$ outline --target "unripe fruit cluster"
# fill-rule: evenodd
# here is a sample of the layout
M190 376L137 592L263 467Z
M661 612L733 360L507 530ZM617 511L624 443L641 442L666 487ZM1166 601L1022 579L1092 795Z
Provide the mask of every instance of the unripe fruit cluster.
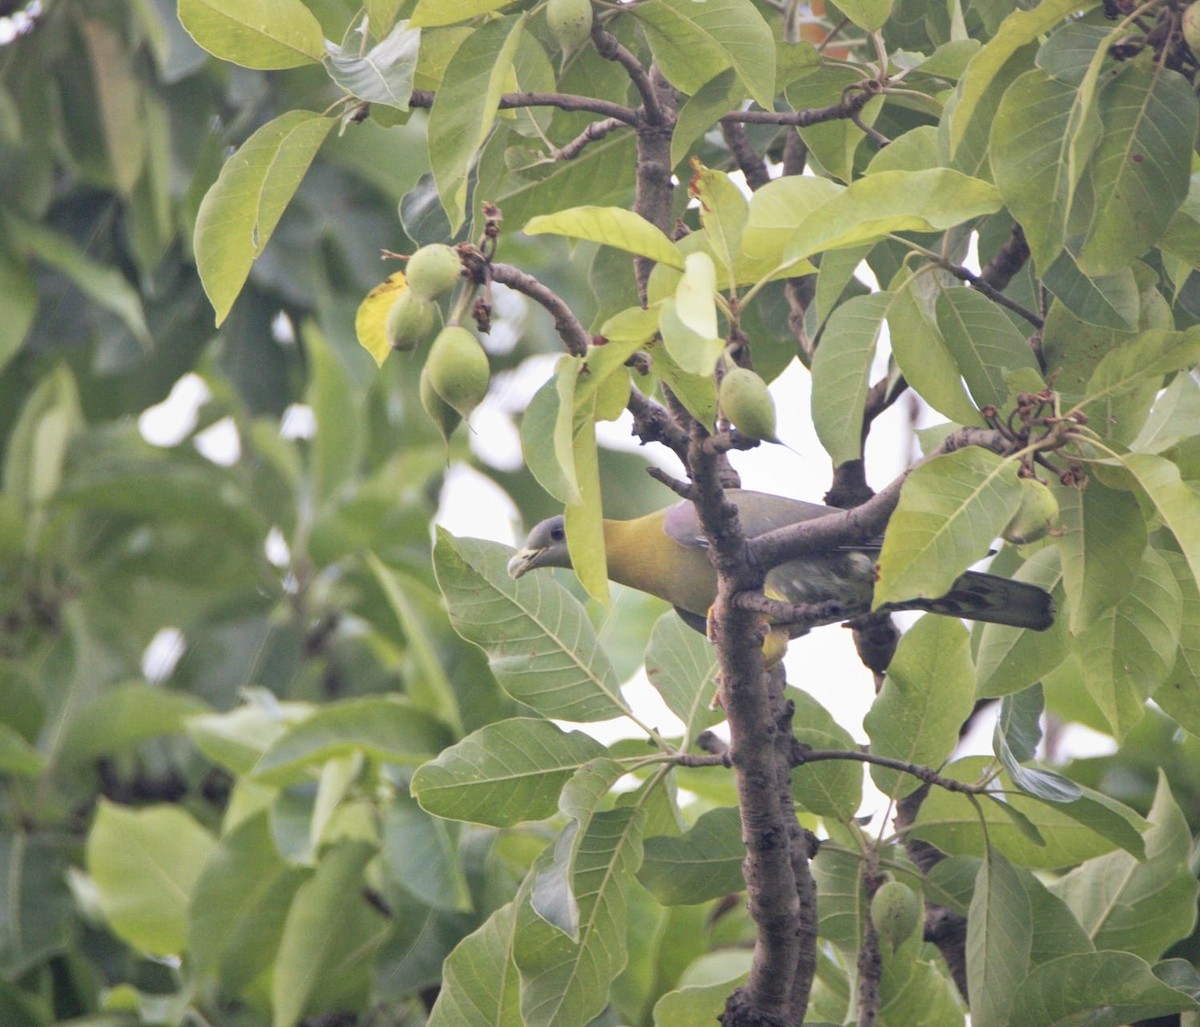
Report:
M434 244L421 248L409 258L405 273L407 287L396 300L390 310L385 327L386 336L393 349L404 351L411 350L432 334L436 326L435 301L452 290L461 278L461 262L455 249L445 244Z

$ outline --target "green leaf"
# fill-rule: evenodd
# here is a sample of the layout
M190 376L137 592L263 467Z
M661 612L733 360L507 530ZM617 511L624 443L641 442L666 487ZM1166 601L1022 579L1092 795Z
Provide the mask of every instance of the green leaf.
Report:
M609 600L607 566L603 526L603 512L595 424L595 396L593 392L591 408L577 415L572 436L572 458L580 493L565 505L564 522L572 566L580 582L589 595L606 605Z
M535 217L521 229L527 235L552 234L591 241L614 247L680 269L685 268L684 259L678 248L661 230L633 211L615 207L585 207L572 208L553 214Z
M717 808L702 814L692 828L680 837L658 836L645 839L644 859L637 878L664 905L686 905L704 902L743 890L742 864L746 857L746 848L742 841L740 815L736 808Z
M982 424L982 419L963 386L956 362L936 323L935 304L942 287L933 275L912 273L902 270L891 284L892 300L888 307L887 318L894 357L910 386L937 411L954 422L962 424Z
M418 0L411 19L411 25L427 28L460 23L501 8L513 2L513 0Z
M577 855L573 885L579 908L577 943L539 917L528 903L519 908L515 958L521 977L521 1010L527 1027L587 1022L600 1013L608 1000L609 985L626 963L625 939L629 890L642 859L642 838L646 817L645 810L626 807L596 813L591 819Z
M604 754L602 745L580 732L566 732L548 721L525 718L517 718L490 724L443 751L437 758L419 768L413 778L411 791L424 808L439 816L505 828L529 820L544 819L554 814L561 789L582 765Z
M271 744L254 768L253 776L263 783L279 785L304 779L310 769L331 759L359 752L382 761L404 765L416 765L433 757L451 742L446 726L402 695L360 697L323 705L305 720L287 730Z
M1154 693L1153 698L1162 710L1192 734L1200 736L1200 589L1184 558L1178 553L1167 551L1160 554L1168 563L1180 588L1183 603L1180 625L1180 644L1173 668L1164 682Z
M1004 93L991 127L991 166L995 180L1013 217L1022 225L1038 270L1046 270L1060 252L1067 233L1067 221L1084 166L1100 137L1100 120L1087 92L1050 77L1039 70L1030 70L1015 80Z
M698 733L720 721L722 717L712 706L716 692L717 661L714 648L701 634L688 627L672 612L668 612L655 623L645 655L646 676L649 682L658 692L670 709L684 723L684 739L680 748L687 749Z
M222 167L219 177L205 195L197 214L194 243L197 265L205 291L214 308L218 326L224 321L248 276L254 260L263 252L290 200L335 120L310 111L292 110L259 128Z
M1041 736L1040 719L1045 710L1041 684L1035 684L1019 692L1004 697L993 733L993 750L1011 778L1026 793L1051 802L1070 802L1081 797L1082 792L1078 785L1057 773L1025 765L1034 758Z
M578 721L600 720L629 713L607 656L596 647L594 631L578 602L546 574L532 574L515 581L506 573L510 549L480 540L457 539L441 530L434 548L434 566L455 630L485 651L499 683L510 695L548 717Z
M9 830L0 835L0 962L6 974L15 977L27 973L56 955L64 956L71 951L77 926L78 908L66 883L70 872L66 850L75 846L64 844L64 839L48 837L45 832L31 833L21 830Z
M485 23L466 38L452 56L438 88L429 116L427 139L433 177L452 232L457 232L465 219L468 176L480 148L492 130L501 95L512 68L519 41L525 25L525 15L495 19ZM413 24L421 24L414 14Z
M1188 825L1160 769L1156 796L1149 815L1151 826L1144 836L1146 848L1144 860L1120 850L1086 862L1051 884L1051 891L1065 901L1097 948L1124 951L1151 961L1158 959L1171 944L1190 935L1196 921L1196 900L1200 887L1188 866L1192 840Z
M940 290L936 304L938 327L977 405L1003 406L1008 394L1008 377L1012 372L1026 368L1039 373L1037 361L1025 337L999 306L975 290L964 287L952 287Z
M326 55L325 67L332 80L349 93L361 100L407 111L412 91L421 36L420 30L410 26L408 21L402 20L394 25L388 35L364 54L339 50Z
M1165 679L1175 661L1183 599L1173 573L1156 550L1148 548L1144 551L1138 578L1116 607L1105 612L1072 640L1072 648L1083 672L1084 686L1110 725L1114 736L1119 740L1144 716L1146 700Z
M724 172L707 168L697 163L688 187L689 196L698 201L701 223L715 256L728 274L736 279L736 258L741 250L741 239L749 214L749 204L742 191Z
M1074 11L1087 4L1089 0L1045 0L1032 10L1016 10L1007 16L993 36L971 60L959 84L959 97L950 120L949 141L950 152L955 154L963 140L968 128L988 89L1010 59L1019 49L1055 27Z
M79 715L69 720L57 751L64 762L75 765L87 763L107 754L120 754L149 739L184 731L186 717L204 713L209 707L195 695L142 684L126 684L105 692L82 708Z
M1014 997L1010 1021L1015 1024L1087 1024L1091 1027L1112 1027L1199 1008L1195 1000L1158 979L1149 964L1130 952L1097 952L1066 955L1036 967L1020 985Z
M1147 539L1147 530L1140 506L1133 494L1108 488L1092 480L1086 489L1056 489L1060 501L1061 521L1055 540L1062 555L1063 579L1070 610L1070 628L1073 634L1078 634L1127 595L1139 575Z
M415 579L386 566L373 552L367 552L366 561L405 634L405 639L419 672L412 675L406 682L406 694L416 706L440 720L457 736L463 732L457 697L433 643L435 636L414 599L426 595L426 606L433 609L437 594Z
M517 920L516 902L511 902L496 910L479 928L460 942L445 962L440 989L428 1022L429 1027L459 1027L464 1024L486 1024L495 1027L524 1027L519 1008L519 978L513 959L514 934Z
M226 713L203 714L189 719L186 726L190 738L205 756L236 774L248 774L271 744L286 732L289 726L302 722L314 710L310 704L293 702L280 703L273 694L263 689L247 689L249 701Z
M1129 446L1132 450L1161 454L1191 437L1194 427L1200 420L1200 384L1189 374L1178 374L1158 396L1147 420L1138 435Z
M704 135L721 116L736 108L745 97L745 87L731 67L725 70L699 88L693 95L683 100L677 113L671 146L671 164L674 168L681 163L696 142L701 139Z
M163 805L131 810L101 799L86 843L87 869L96 885L100 907L113 931L126 942L147 953L160 955L181 954L185 947L186 917L193 891L206 859L216 844L208 833L181 808Z
M703 378L711 377L724 350L724 341L716 334L715 299L715 283L711 275L712 260L703 254L689 255L694 273L685 275L680 279L675 297L662 300L659 306L659 330L666 348L676 365L689 374ZM700 332L684 320L684 314L695 324L703 325L711 312L712 333ZM703 258L708 264L696 265L696 258Z
M883 323L892 297L886 293L875 293L870 295L853 297L835 308L825 325L812 364L812 417L817 434L835 466L861 457L863 409L869 385L869 377Z
M875 31L883 27L892 12L893 0L843 0L838 6L839 10L857 26L869 32Z
M457 825L430 815L408 797L399 797L383 811L381 860L386 878L393 887L402 889L424 904L436 909L465 912L472 908L471 896L459 853L459 832Z
M804 764L794 770L792 776L792 796L797 807L819 816L831 818L838 821L847 821L857 813L862 803L863 783L862 767L854 760L831 760ZM857 748L857 741L820 703L806 692L797 690L788 696L795 705L796 712L793 721L793 733L798 742L816 750L853 750Z
M903 231L931 232L943 230L1000 209L1003 200L992 184L945 168L921 171L884 171L857 180L806 217L800 224L784 251L783 262L793 263L820 252L855 245Z
M345 368L316 324L310 321L301 326L301 335L309 369L309 380L305 398L315 416L317 427L310 452L309 468L314 496L318 502L329 502L335 499L340 489L353 478L358 468L364 441L360 422L356 414L361 402Z
M25 339L36 315L38 300L37 288L30 269L10 251L6 244L0 247L0 300L6 311L6 316L0 323L0 370L4 369L19 350ZM3 227L8 228L4 222L0 222Z
M179 21L200 47L217 57L248 68L263 70L285 69L321 61L324 55L324 37L320 24L305 4L297 0L178 0Z
M748 217L742 239L742 253L745 259L775 266L783 264L784 252L799 225L845 191L844 187L827 179L810 176L786 176L769 182L754 193L750 200ZM798 268L795 273L805 273Z
M818 172L846 183L854 178L855 158L864 141L863 129L848 119L837 119L799 128L800 135L809 151L809 159ZM784 91L788 105L797 110L817 109L840 103L847 90L861 86L863 78L856 68L835 64L823 66L789 83ZM858 114L858 122L869 127L877 118L882 105L882 97L874 97L867 101Z
M983 855L989 842L1015 865L1032 868L1053 868L1073 865L1121 847L1140 856L1142 841L1139 831L1145 824L1131 810L1088 788L1075 803L1048 803L1037 798L1009 791L1002 800L1035 828L1043 843L1035 842L994 803L984 803L980 810L967 797L935 789L923 804L914 829L916 836L931 842L951 855ZM980 774L991 769L991 761L979 756L958 760L942 770L943 774L958 780L976 781ZM1001 774L998 786L1010 790L1012 784ZM987 824L987 837L980 828L981 817Z
M92 72L94 93L104 139L106 153L118 193L128 199L143 171L147 153L146 118L141 85L132 65L131 56L119 32L102 18L83 17L78 20L79 31L85 44Z
M629 9L642 25L656 62L666 79L683 92L691 95L726 68L733 68L754 100L767 110L772 109L775 89L775 49L771 30L756 7L748 0L710 0L700 5L687 0L648 0Z
M581 360L564 354L557 362L554 376L541 387L527 406L521 420L522 449L527 467L547 493L564 504L579 496L579 487L575 472L573 452L574 388Z
M0 772L31 778L36 777L46 769L47 761L21 734L7 724L0 724Z
M614 785L623 774L623 767L615 760L606 757L593 760L581 767L563 789L558 804L560 813L567 819L566 827L557 834L550 859L540 859L531 878L530 903L539 916L575 942L581 941L578 900L574 889L575 874L582 848L593 820Z
M967 633L961 622L952 618L923 616L901 639L880 693L862 721L874 754L924 766L938 766L948 758L958 743L958 732L974 705L974 675L970 660ZM872 765L870 774L878 787L891 798L899 798L920 787L920 780L902 772Z
M78 248L73 241L43 226L23 221L13 216L4 216L0 221L0 228L15 251L47 265L62 273L90 299L103 309L117 316L146 352L153 351L155 344L146 323L141 294L129 282L117 267L94 259Z
M274 961L288 911L297 889L310 876L308 871L285 863L269 834L267 815L261 812L232 828L210 853L197 880L188 914L187 949L200 973L216 972L225 988L235 994L270 967Z
M1166 459L1150 454L1131 453L1119 458L1121 465L1131 476L1175 538L1196 580L1200 583L1200 496L1182 481L1178 467Z
M1131 270L1126 268L1112 275L1091 277L1082 273L1069 250L1063 250L1043 272L1042 283L1076 319L1084 323L1121 332L1135 331L1139 323L1141 303L1137 282ZM1053 314L1047 317L1046 333L1052 337L1055 329Z
M1121 269L1154 245L1187 195L1191 168L1192 141L1197 131L1197 109L1191 87L1183 76L1156 63L1148 68L1139 63L1130 63L1098 94L1097 103L1103 125L1103 135L1087 168L1095 201L1090 230L1079 254L1079 265L1086 274L1110 274Z
M1026 975L1032 945L1033 925L1030 901L1020 876L1000 853L989 847L977 875L967 921L966 954L972 1024L981 1027L1004 1027L1013 1022L1008 1015L1017 989Z
M388 920L364 898L366 864L374 856L373 846L361 841L345 841L324 854L314 875L299 887L286 919L271 984L274 1027L292 1027L303 1013L350 1007L364 1001L369 981L370 954L388 929Z
M975 446L934 458L916 467L905 481L897 508L888 525L879 559L879 579L874 591L874 606L918 598L933 598L943 595L970 564L982 558L1018 508L1019 494L1016 478L1016 463Z
M819 901L818 908L820 938L836 947L840 953L853 957L858 952L869 913L869 903L862 886L861 863L858 855L832 846L822 846L812 861L812 872L818 888Z

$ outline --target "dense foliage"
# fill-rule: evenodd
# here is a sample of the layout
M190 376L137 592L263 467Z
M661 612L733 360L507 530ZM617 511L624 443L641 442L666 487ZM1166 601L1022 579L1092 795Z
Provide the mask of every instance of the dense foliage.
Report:
M7 40L0 52L0 867L0 1023L307 1024L889 1024L1112 1024L1200 1011L1194 846L1200 815L1200 235L1194 11L1177 1L898 0L595 0L46 0L2 7ZM869 746L761 656L753 601L763 562L870 535L887 523L875 600L938 596L1005 536L991 569L1052 590L1059 617L1042 633L926 615L896 643L883 616L858 621L859 645L880 686L864 727ZM596 425L624 412L693 487L722 578L709 642L651 596L608 589L600 522L674 501L633 456L596 447ZM758 545L720 518L718 485L774 425L749 369L771 382L797 359L812 379L812 421L834 471L828 502L857 509ZM565 509L577 576L509 578L506 546L431 532L448 468L463 460L512 497L526 523ZM922 436L928 459L871 497L861 453L876 416L911 391L947 421ZM1113 738L1112 756L1059 762L1041 734L1075 722ZM984 701L999 704L994 757L954 758L960 730ZM471 454L470 432L520 427L525 460L517 470ZM641 665L682 728L644 722L620 689ZM156 403L199 391L196 419L162 440L151 431ZM400 255L447 242L461 267L412 274ZM642 737L604 746L579 725L627 717ZM857 820L866 770L892 806L867 828ZM526 405L511 375L540 354L548 380ZM729 715L730 747L706 732Z

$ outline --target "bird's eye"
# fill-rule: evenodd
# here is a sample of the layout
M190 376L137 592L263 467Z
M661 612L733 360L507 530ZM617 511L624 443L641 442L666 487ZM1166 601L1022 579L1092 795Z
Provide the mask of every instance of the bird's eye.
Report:
M561 526L556 526L551 529L550 535L553 542L561 542L565 540L565 529Z

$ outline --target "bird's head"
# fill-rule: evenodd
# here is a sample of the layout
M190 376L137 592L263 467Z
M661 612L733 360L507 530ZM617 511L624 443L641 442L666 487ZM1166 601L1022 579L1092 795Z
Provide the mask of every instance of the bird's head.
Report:
M568 568L572 566L568 551L563 516L559 515L540 522L532 528L523 546L510 560L507 569L511 577L517 578L534 569L547 566Z

